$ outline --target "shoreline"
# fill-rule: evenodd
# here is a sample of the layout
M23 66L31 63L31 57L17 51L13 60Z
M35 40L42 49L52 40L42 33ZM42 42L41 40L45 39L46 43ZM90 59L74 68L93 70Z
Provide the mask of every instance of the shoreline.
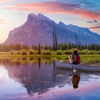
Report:
M0 55L0 57L64 57L68 58L68 56L66 55L2 55L4 54ZM80 55L80 57L100 57L100 55Z

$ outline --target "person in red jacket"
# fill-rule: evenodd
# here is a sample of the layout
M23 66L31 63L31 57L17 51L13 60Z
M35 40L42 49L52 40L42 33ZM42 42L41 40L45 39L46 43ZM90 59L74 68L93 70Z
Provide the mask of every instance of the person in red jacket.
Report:
M76 49L74 49L72 53L72 58L73 64L80 64L80 56L79 58L78 50Z
M72 53L72 57L68 55L69 59L69 63L76 64L80 64L80 57L78 53L78 50L76 49L74 49Z

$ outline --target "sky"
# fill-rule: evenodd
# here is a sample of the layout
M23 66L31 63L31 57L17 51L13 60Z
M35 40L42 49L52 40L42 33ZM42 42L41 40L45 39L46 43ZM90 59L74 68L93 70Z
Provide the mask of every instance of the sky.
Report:
M100 0L0 0L0 43L4 42L8 37L9 36L9 32L14 29L18 27L27 21L28 14L33 13L37 15L39 13L40 13L48 17L52 20L53 20L57 23L59 23L61 21L67 25L71 24L76 25L80 27L84 27L89 28L92 32L100 34Z

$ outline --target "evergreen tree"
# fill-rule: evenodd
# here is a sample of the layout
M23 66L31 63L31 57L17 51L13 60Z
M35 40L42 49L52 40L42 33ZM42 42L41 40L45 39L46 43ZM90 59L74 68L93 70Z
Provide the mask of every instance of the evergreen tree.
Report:
M88 49L86 42L85 44L85 49Z
M48 48L47 43L44 47L44 50L47 50Z
M34 47L34 50L37 50L36 44Z
M57 47L59 51L60 49L61 44L58 44Z
M49 44L49 50L52 50L51 46Z
M41 47L40 42L38 46L39 54L41 54Z
M79 41L78 49L81 50L82 49L81 46L81 42Z
M64 50L63 41L61 44L61 50L63 51Z
M66 42L63 46L64 50L67 50L68 48L68 46Z
M32 44L32 49L34 49L34 46Z
M69 44L69 49L72 49L72 47L70 43Z

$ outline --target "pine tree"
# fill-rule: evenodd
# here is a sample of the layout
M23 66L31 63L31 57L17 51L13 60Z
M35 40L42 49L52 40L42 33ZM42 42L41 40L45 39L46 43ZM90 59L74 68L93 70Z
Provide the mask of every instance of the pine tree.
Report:
M63 51L64 50L63 41L61 44L61 50Z
M41 54L41 47L40 42L38 46L39 54Z
M34 50L37 50L36 44L34 47Z
M47 43L44 47L44 50L47 50L48 48Z
M34 46L32 44L32 49L34 49Z

